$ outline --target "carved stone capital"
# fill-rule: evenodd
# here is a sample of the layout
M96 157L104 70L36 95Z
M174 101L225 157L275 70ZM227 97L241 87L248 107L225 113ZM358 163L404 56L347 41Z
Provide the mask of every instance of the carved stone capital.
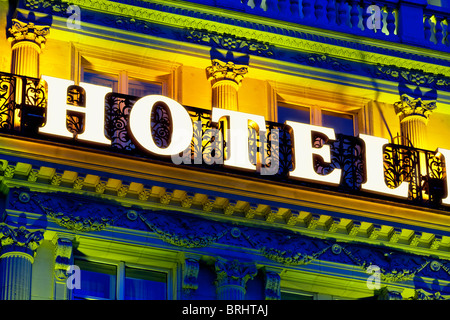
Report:
M0 241L2 248L1 252L3 256L5 253L12 252L20 251L33 256L36 250L44 239L43 230L35 230L29 231L23 226L15 228L9 226L1 222L0 227Z
M30 41L36 43L41 49L45 46L46 38L50 31L50 26L40 26L30 22L28 23L16 19L12 19L12 27L8 29L10 35L8 39L13 45L18 42L23 41Z
M218 59L212 60L212 65L206 68L207 77L213 85L218 82L222 80L228 80L232 81L238 85L240 85L244 77L248 72L248 66L244 65L237 65L232 62L225 62Z
M215 269L217 276L217 281L216 283L218 287L225 286L238 286L244 288L248 280L252 279L257 273L257 269L255 263L243 263L236 260L229 261L219 257L215 264Z
M436 107L436 100L423 100L420 98L413 98L405 94L401 95L401 100L395 103L394 104L395 111L398 116L400 116L400 121L410 116L416 116L423 117L426 121L429 117L432 112Z

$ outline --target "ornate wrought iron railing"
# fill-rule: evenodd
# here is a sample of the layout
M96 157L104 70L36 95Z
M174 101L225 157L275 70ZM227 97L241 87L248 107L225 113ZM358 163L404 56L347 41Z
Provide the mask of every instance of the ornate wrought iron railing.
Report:
M326 143L330 146L331 162L326 164L320 156L313 159L316 172L326 174L334 169L341 169L341 182L339 186L321 185L289 178L289 172L293 170L295 163L291 128L283 124L272 122L266 122L266 132L261 138L255 129L249 126L249 160L257 166L255 172L238 172L241 174L296 185L303 185L318 188L325 188L340 192L362 195L361 186L365 181L366 174L365 161L365 147L363 141L357 137L337 134L335 141L325 141L321 135L312 136L312 142L315 147L319 147ZM192 119L194 131L191 146L177 157L154 157L136 146L128 131L128 116L138 97L112 93L105 97L105 135L113 142L107 151L148 159L156 159L186 166L197 166L205 169L233 171L223 166L223 159L227 157L227 126L225 122L211 123L211 111L185 106ZM448 210L439 203L446 194L446 176L444 159L433 151L423 150L396 144L388 144L384 149L384 163L385 183L393 189L405 181L409 183L409 192L408 203ZM38 134L38 128L46 122L46 85L37 79L0 73L0 133L17 135L62 142L56 138ZM170 114L164 105L154 107L151 116L152 137L159 148L170 145L172 127ZM63 142L98 148L98 146L90 146L77 140L77 135L83 132L84 120L84 113L68 112L66 125L75 137ZM81 87L73 86L68 89L67 104L84 106L84 92Z

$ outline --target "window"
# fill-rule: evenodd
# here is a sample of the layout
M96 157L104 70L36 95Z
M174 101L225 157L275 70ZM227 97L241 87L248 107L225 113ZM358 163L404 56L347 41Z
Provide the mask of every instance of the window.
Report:
M278 108L278 121L276 122L283 123L288 120L302 123L306 123L309 124L310 122L310 111L308 108L300 107L293 107L281 105L279 105Z
M89 83L92 84L99 85L111 88L113 92L118 92L118 79L116 76L107 74L102 74L91 71L85 71L83 74L83 82Z
M334 128L336 134L341 133L339 134L349 135L353 136L355 132L354 131L354 124L353 115L349 114L337 113L329 111L322 111L322 126Z
M117 270L116 266L112 265L83 261L85 260L79 260L74 263L80 268L81 273L80 278L80 289L74 289L73 294L76 299L115 299L116 294L116 278Z
M105 86L111 88L113 92L121 93L139 97L155 94L161 95L163 90L162 89L162 83L143 80L138 79L129 77L126 72L121 72L118 74L113 74L103 73L87 69L83 69L82 77L82 81L88 83Z
M133 268L125 268L125 291L124 300L161 300L167 298L167 274L162 272L152 271Z
M342 134L351 136L355 136L355 131L354 114L350 113L343 113L325 110L317 107L313 107L309 108L292 104L279 103L277 109L278 116L277 121L279 123L283 123L287 120L303 123L311 124L326 127L330 127L334 129L336 134Z
M73 289L73 297L77 300L85 299L108 300L164 300L168 298L168 273L160 270L149 270L134 266L129 266L123 262L115 264L109 263L102 263L76 259L75 263L80 269L80 289Z

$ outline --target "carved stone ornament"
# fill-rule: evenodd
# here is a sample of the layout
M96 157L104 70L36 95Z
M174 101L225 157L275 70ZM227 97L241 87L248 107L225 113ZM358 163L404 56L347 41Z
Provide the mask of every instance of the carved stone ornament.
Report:
M427 119L435 108L436 110L436 101L434 100L425 101L420 98L412 98L405 94L403 94L400 101L394 103L395 112L403 119L409 116L420 116Z
M372 265L377 265L380 269L380 280L391 283L414 280L416 276L435 278L450 281L450 261L417 255L400 251L390 248L357 243L336 242L323 239L313 238L285 230L281 232L274 229L263 229L201 218L175 211L156 211L124 208L112 203L97 203L92 199L59 193L47 193L31 192L25 188L10 188L8 210L44 214L61 226L79 232L99 231L109 227L120 227L151 232L164 242L177 247L198 248L221 246L232 246L258 253L263 257L281 265L294 266L307 265L315 261L325 261L355 266L365 271ZM34 250L39 244L43 232L33 232L18 228L14 229L2 224L0 228L0 240L2 245L17 244ZM218 260L215 266L221 283L243 283L244 278L250 278L255 270L250 266L243 266L237 261ZM187 268L188 274L194 274L195 269L193 264ZM186 278L188 287L195 287L194 282ZM66 254L60 253L61 257L66 257ZM61 252L66 250L62 247Z
M240 85L244 77L248 72L248 66L244 65L237 65L231 61L225 62L218 59L212 59L212 65L206 68L207 77L213 84L221 80L229 80L233 81L237 84Z
M265 299L268 300L280 300L281 298L281 294L280 287L281 279L279 274L275 272L270 271L266 271L265 276Z
M71 240L62 238L60 238L57 240L55 252L56 257L55 264L55 276L57 280L64 281L68 278L68 270L71 264L71 260L73 247Z
M35 43L42 48L45 46L46 38L50 31L50 26L40 26L30 22L30 23L23 22L16 19L12 19L13 24L11 28L10 27L8 31L11 36L7 39L14 44L20 41L30 41Z
M183 269L183 282L182 286L185 293L185 294L189 294L192 290L196 290L198 287L199 264L199 261L195 259L190 258L186 258L184 262Z
M21 226L16 228L11 227L4 223L0 223L0 241L2 248L2 253L13 251L23 251L32 255L34 255L36 250L44 239L44 230L33 230L31 231L27 230L25 226Z
M234 285L242 287L246 287L245 286L248 280L252 279L257 273L257 269L255 263L243 263L237 260L230 261L219 257L216 261L215 266L215 270L217 275L217 279L216 284L218 287L228 285Z

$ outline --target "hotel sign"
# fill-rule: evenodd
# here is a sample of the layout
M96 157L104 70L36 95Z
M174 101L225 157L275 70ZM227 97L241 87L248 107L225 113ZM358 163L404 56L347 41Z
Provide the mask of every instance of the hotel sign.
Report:
M159 95L148 95L137 100L133 106L129 114L127 130L137 147L151 155L171 156L174 163L180 163L179 155L191 147L195 127L189 114L183 106L170 98ZM75 111L84 115L84 131L76 136L78 140L105 146L111 145L111 140L105 136L104 121L100 120L105 118L105 95L111 92L111 88L85 83L79 83L85 92L85 107L71 105L67 103L67 91L69 87L75 85L73 81L46 76L42 76L48 87L46 118L45 124L39 128L39 133L60 137L73 138L73 133L69 132L66 126L66 119L68 112ZM327 141L336 140L335 129L290 121L286 121L286 125L291 128L292 144L294 163L293 169L289 173L289 179L299 179L316 183L332 185L340 185L342 177L340 168L334 168L325 174L318 173L315 169L313 161L314 157L320 156L324 162L330 162L330 145L326 143L316 148L312 143L313 134L320 134ZM211 121L215 123L226 120L228 125L225 141L228 149L226 156L223 160L223 166L243 170L257 170L257 166L249 158L249 125L257 131L260 138L265 137L266 121L264 116L217 108L212 108ZM361 185L361 191L407 199L409 188L409 181L404 181L394 188L387 185L385 179L384 168L383 148L389 143L387 139L363 134L359 134L359 138L365 143L365 165L366 169L365 180ZM152 137L151 116L154 106L163 104L169 110L172 126L171 139L169 145L162 147L157 145ZM439 148L435 152L450 160L450 150ZM442 204L450 205L450 197L442 198ZM259 170L260 174L270 174L270 171ZM276 166L277 159L273 158L271 163ZM450 179L447 179L447 190L449 189Z

